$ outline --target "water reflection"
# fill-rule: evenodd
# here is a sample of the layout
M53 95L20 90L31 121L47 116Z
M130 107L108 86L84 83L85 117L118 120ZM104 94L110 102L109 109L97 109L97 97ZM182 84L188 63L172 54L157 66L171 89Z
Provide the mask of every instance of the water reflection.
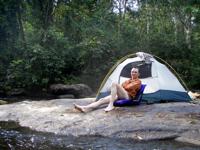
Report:
M56 150L196 150L200 148L194 146L181 144L173 141L158 141L144 142L140 142L134 141L130 139L117 139L101 137L97 137L85 136L81 137L65 136L61 136L53 134L48 133L44 133L33 131L28 128L20 127L17 123L13 122L0 122L0 150Z

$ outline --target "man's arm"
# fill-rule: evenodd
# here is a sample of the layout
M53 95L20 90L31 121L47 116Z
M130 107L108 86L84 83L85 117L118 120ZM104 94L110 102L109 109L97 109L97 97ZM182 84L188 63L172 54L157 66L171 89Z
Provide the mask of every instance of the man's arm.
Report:
M122 85L123 88L127 86L126 85L131 81L127 80L123 82Z
M141 81L139 80L132 82L128 84L124 87L126 90L137 89L139 89L141 85Z

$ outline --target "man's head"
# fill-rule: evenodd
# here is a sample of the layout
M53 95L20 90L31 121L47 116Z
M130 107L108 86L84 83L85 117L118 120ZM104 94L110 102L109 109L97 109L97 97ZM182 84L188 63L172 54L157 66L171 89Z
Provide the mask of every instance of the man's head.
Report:
M138 78L139 74L139 72L138 68L134 68L134 66L131 70L131 78L134 79Z

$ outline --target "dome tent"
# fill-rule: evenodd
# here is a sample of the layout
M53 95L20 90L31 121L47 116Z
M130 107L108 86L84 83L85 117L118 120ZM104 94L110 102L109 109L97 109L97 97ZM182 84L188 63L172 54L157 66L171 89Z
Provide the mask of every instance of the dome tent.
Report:
M110 89L113 82L121 84L123 82L131 77L130 73L133 66L139 69L139 74L140 74L139 78L141 79L142 83L147 85L144 91L142 99L142 102L152 103L159 102L189 102L191 99L183 86L184 85L186 88L185 84L181 84L180 82L177 77L168 69L166 65L162 63L155 59L155 57L149 54L141 52L137 52L139 53L129 55L124 57L109 71L101 85L97 94L97 100L110 94Z

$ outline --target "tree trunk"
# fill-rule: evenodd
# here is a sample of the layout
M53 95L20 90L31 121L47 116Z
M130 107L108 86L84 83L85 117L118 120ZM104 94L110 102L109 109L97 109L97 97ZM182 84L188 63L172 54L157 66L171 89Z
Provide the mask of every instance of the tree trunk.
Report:
M146 47L145 45L147 51L149 51L150 39L150 25L151 17L152 13L151 15L151 9L147 2L147 0L145 2L146 16L146 38L147 36L146 41L146 45L145 43Z
M146 32L148 36L149 34L150 24L150 20L151 12L149 8L148 7L147 1L146 0L146 5L145 3L147 17L146 20Z
M184 26L185 34L186 34L185 37L186 42L188 49L191 49L191 40L192 26L191 20L192 16L190 12L189 14L186 15L186 25Z
M54 0L42 1L40 0L40 6L42 13L43 25L42 29L43 27L43 32L41 38L42 43L45 43L47 34L47 31L49 27L53 21L53 16L54 4Z
M171 13L171 16L174 27L174 40L177 45L178 42L178 20L176 14L177 13Z
M126 7L127 3L128 0L124 0L123 3L124 12L123 13L123 20L125 20L125 18L127 10L127 5Z
M26 41L24 31L22 20L21 13L21 8L22 10L21 5L21 0L18 4L17 13L17 18L19 26L20 34L24 47L26 47Z

